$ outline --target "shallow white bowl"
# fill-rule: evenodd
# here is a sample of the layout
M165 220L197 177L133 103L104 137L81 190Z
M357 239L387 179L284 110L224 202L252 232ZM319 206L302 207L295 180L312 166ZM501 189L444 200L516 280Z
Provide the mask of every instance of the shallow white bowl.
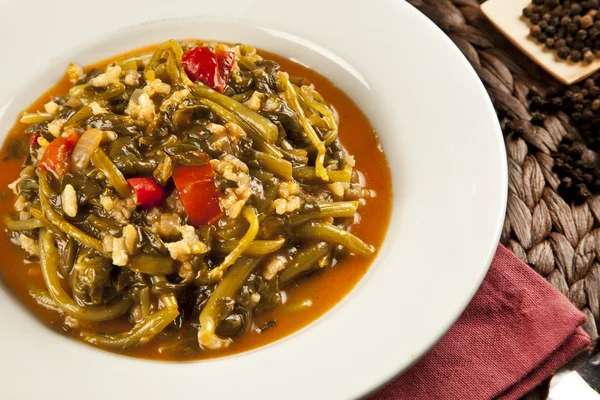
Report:
M287 338L257 350L227 358L187 363L152 362L122 357L88 347L47 330L0 286L0 398L93 399L132 398L156 399L177 398L345 399L359 397L377 388L421 357L444 333L465 308L483 278L496 249L505 210L507 175L504 146L497 119L485 90L468 63L441 31L403 1L332 1L308 0L295 4L273 1L231 0L227 2L179 0L165 2L105 0L85 8L80 1L44 2L0 1L0 46L5 56L0 66L0 132L2 139L20 111L60 78L69 60L84 64L144 45L175 38L192 37L246 43L293 58L321 72L348 93L367 114L379 134L393 173L393 215L385 244L370 271L346 299L317 322Z

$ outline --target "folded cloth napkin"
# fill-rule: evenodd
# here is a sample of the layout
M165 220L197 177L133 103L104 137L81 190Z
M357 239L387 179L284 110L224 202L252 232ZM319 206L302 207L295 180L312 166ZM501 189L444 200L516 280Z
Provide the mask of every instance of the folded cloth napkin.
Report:
M532 390L580 352L590 348L590 338L580 327L585 321L585 316L570 303L568 299L508 250L500 245L485 280L465 311L456 323L432 350L410 369L380 391L371 396L371 400L406 399L516 399Z

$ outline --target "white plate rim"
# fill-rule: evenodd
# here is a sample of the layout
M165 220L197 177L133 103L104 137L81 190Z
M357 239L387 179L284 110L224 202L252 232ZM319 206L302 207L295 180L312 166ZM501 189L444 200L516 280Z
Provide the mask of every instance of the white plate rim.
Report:
M455 48L451 41L428 20L416 12L411 6L397 4L402 10L408 14L412 13L412 17L424 24L428 25L432 32L435 31L438 38L448 46L453 48L453 53L461 59L456 63L462 63L464 68L467 68L473 79L477 80L475 87L478 87L479 92L476 96L482 96L488 103L486 112L491 113L495 116L493 109L482 84L478 80L475 73L465 59L458 55L459 50ZM495 246L490 245L487 251L487 255L484 261L480 267L478 276L474 277L472 287L469 293L463 293L461 304L443 326L436 331L435 338L439 338L451 325L468 303L485 275L490 262L495 252ZM405 368L419 356L415 356L412 360L399 363L385 374L378 379L372 379L373 382L369 385L365 385L361 390L351 392L355 394L346 393L353 397L363 394L390 379L403 368ZM495 215L496 219L495 230L495 241L496 243L500 235L506 203L505 198L498 203ZM494 155L505 160L505 153L499 126L493 127L492 125L490 130L495 134L499 145L499 154ZM507 188L507 179L506 166L497 171L499 180L498 185ZM436 341L430 341L429 345L427 345L415 352L421 355ZM0 117L1 119L2 107L8 104L0 102ZM0 366L3 369L8 367L4 361ZM254 3L264 4L268 3L268 1L259 1ZM256 352L251 352L246 355L254 354ZM238 356L241 360L245 356ZM344 391L339 391L340 396ZM295 334L294 339L299 336ZM7 3L10 5L15 3ZM325 388L321 385L321 389Z

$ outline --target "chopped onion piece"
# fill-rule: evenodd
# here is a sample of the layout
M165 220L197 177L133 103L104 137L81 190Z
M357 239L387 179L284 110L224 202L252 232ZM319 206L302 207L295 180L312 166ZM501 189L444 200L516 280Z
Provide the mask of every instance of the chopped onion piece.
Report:
M74 149L72 155L71 172L80 172L85 169L88 165L92 156L98 147L103 137L103 132L98 129L93 128L88 130L82 135Z

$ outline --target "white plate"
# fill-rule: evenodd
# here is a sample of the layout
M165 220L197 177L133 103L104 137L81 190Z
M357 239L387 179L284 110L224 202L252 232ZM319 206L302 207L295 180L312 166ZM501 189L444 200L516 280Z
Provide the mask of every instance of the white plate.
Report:
M447 37L423 16L403 1L339 1L306 0L302 2L232 0L228 1L172 0L167 2L104 0L86 7L79 0L45 1L0 0L0 46L4 55L0 68L0 132L3 136L20 111L62 74L68 61L88 63L132 48L172 38L193 37L245 42L299 60L323 73L350 95L367 114L379 134L393 173L393 215L384 247L369 272L347 298L317 322L287 338L257 350L227 358L187 363L152 362L122 357L85 346L47 330L0 288L0 399L96 399L131 398L158 399L177 398L346 399L361 396L383 384L422 356L444 333L465 308L483 278L496 248L505 210L507 179L505 151L496 116L485 90L473 70ZM199 16L181 20L164 19Z

